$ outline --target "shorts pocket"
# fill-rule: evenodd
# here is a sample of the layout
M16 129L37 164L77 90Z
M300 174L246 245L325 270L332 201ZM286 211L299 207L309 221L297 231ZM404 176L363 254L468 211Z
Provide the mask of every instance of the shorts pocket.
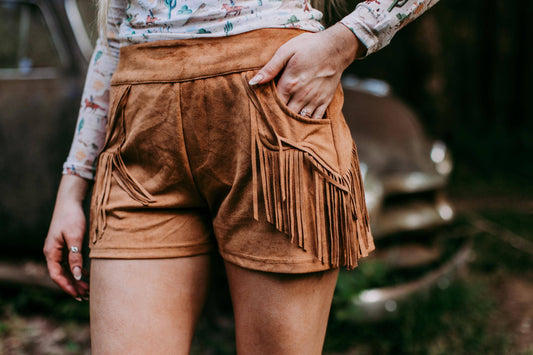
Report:
M256 126L256 134L264 146L276 151L283 147L290 147L308 152L333 171L339 172L339 167L332 129L332 121L328 117L329 111L324 119L316 119L308 118L295 113L280 99L274 82L272 81L266 84L250 87L247 82L247 77L243 72L243 77L249 97L254 108L252 120Z
M344 266L349 269L355 267L359 258L367 255L375 247L370 233L368 217L356 149L342 117L342 90L335 95L325 119L310 119L292 112L280 99L273 83L250 87L247 76L243 72L242 79L250 100L252 178L253 182L253 213L256 220L260 218L260 196L262 195L261 215L278 230L288 235L293 243L305 250L312 250L319 261L334 267ZM337 151L336 146L342 147L342 157ZM339 159L347 163L339 167Z

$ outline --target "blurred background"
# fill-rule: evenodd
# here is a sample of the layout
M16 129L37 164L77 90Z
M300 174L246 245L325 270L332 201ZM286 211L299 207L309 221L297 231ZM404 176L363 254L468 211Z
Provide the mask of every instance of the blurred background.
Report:
M344 112L359 148L377 250L371 257L363 260L355 271L341 273L332 308L324 353L334 354L533 354L533 135L533 69L532 28L528 21L533 11L533 1L480 0L476 1L442 0L433 9L401 31L387 48L349 66L343 81L346 99ZM88 304L74 301L57 290L46 275L41 249L51 215L61 167L69 149L85 72L95 38L92 1L85 0L0 0L0 221L0 354L89 354ZM195 340L194 354L234 354L231 306L223 274L216 271L208 303Z

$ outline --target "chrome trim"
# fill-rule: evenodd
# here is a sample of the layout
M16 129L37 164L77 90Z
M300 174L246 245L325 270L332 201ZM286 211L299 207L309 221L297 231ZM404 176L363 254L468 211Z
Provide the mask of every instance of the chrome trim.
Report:
M43 80L56 79L60 77L60 71L55 67L39 67L37 68L32 68L30 72L26 74L22 72L17 68L0 68L0 80Z
M351 74L344 74L341 80L343 88L359 91L379 97L386 97L391 95L392 90L389 84L382 80L370 78L368 79L361 79Z
M412 171L407 173L394 173L386 175L382 177L382 182L384 186L385 192L387 195L394 194L404 194L421 192L444 188L447 182L447 177L436 173L432 174L418 171Z
M381 209L379 217L376 222L371 224L372 230L375 238L380 238L394 233L423 230L448 224L454 216L454 212L453 208L447 199L443 197L438 201L431 203L420 201L405 202L400 207L389 207L385 206Z
M64 6L68 20L70 24L78 45L83 55L88 62L92 55L94 49L88 34L87 34L76 0L64 0Z

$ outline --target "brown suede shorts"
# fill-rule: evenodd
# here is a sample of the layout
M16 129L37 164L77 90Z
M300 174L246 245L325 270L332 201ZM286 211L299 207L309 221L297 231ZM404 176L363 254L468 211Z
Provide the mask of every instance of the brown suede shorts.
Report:
M280 45L303 32L290 29L262 29L230 37L150 42L121 48L119 66L113 76L105 147L99 158L91 206L90 257L131 259L183 257L208 253L216 247L225 260L245 268L272 272L295 273L313 272L343 266L353 269L360 257L367 255L374 247L370 231L356 149L342 114L343 93L340 84L323 120L309 119L293 112L279 99L274 82L250 88L247 82L273 55Z

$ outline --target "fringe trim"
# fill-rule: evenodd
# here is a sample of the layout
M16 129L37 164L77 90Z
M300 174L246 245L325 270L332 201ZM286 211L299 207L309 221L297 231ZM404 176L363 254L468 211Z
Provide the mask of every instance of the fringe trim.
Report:
M304 148L291 145L281 137L277 137L277 149L271 149L263 144L258 130L257 115L264 115L255 93L247 86L256 110L251 106L252 125L251 130L252 147L253 207L254 218L259 221L259 180L262 188L266 220L278 230L288 235L293 243L304 250L308 249L311 242L315 245L316 257L323 263L329 263L331 267L344 267L351 269L357 266L359 258L366 256L375 248L370 230L367 210L364 198L364 192L355 143L352 148L352 158L350 167L342 176L328 168L322 160ZM310 191L314 192L314 198L310 197Z
M92 242L94 244L101 239L106 228L107 224L107 213L106 208L109 198L111 187L113 177L120 187L134 200L145 206L155 202L154 198L136 179L131 176L126 167L120 153L120 147L116 150L111 152L104 152L99 156L101 166L104 170L103 178L98 181L95 187L96 191L100 193L97 197L96 204L96 227Z
M253 163L253 176L260 177L266 220L291 238L291 242L304 250L308 249L309 238L314 238L316 257L323 263L328 263L333 267L344 266L349 269L356 267L359 258L367 256L374 246L369 227L368 215L364 201L364 195L355 148L350 169L342 176L325 169L309 153L296 149L283 148L278 151L273 151L265 147L258 139L254 139L254 150L252 154L259 157ZM254 219L259 220L258 202L259 185L254 179ZM309 216L309 202L314 208L314 216ZM309 196L310 187L314 192L314 199ZM313 226L309 221L315 221ZM310 180L312 185L308 186Z
M117 108L113 118L120 115L122 120L122 128L116 127L116 119L110 124L106 139L106 147L114 130L120 129L122 137L120 144L115 150L102 152L99 157L99 169L104 169L102 178L96 180L94 191L99 194L96 197L96 223L95 230L93 234L92 243L94 244L101 239L106 228L107 224L107 213L106 208L109 198L111 187L113 177L120 187L134 200L145 206L156 201L154 198L128 171L121 155L121 148L125 142L124 119L124 108L131 86L128 86L121 96L117 105Z

